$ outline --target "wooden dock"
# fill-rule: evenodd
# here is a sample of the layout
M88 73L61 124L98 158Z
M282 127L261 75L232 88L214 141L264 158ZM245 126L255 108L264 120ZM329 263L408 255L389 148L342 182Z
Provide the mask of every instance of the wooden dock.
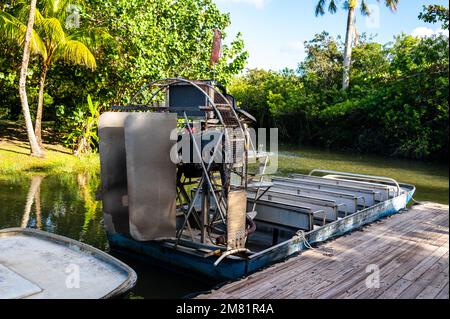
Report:
M345 236L330 241L310 250L237 281L225 285L210 293L196 296L200 299L235 299L239 298L262 299L285 299L347 298L364 299L383 298L390 299L411 299L415 298L436 299L449 299L449 206L432 203L424 203L414 206L406 212L384 219Z

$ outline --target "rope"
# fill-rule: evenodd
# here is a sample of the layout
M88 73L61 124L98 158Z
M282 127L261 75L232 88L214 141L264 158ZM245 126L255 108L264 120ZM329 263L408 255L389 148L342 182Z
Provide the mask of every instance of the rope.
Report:
M305 234L303 230L299 230L296 234L302 239L306 248L313 250L315 250L323 254L324 256L331 257L334 255L333 249L321 246L320 246L316 248L312 246L306 238Z
M311 246L311 245L306 238L305 233L303 230L298 230L300 231L297 231L296 235L300 237L303 241L306 248L314 250L315 248Z
M413 201L414 205L422 205L423 203L416 200L412 197L411 200Z

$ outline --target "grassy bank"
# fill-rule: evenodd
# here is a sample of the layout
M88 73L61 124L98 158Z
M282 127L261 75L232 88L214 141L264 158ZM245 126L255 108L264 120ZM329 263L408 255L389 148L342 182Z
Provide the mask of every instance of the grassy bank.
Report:
M28 146L25 142L17 140L8 140L2 139L0 142L0 179L10 179L19 176L28 175L45 174L43 175L66 173L78 173L95 171L99 171L99 156L95 154L79 158L71 154L70 150L67 149L62 146L46 144L45 146L46 150L44 159L29 156L30 152Z
M43 129L42 134L44 142L45 152L45 158L43 159L29 156L30 151L24 123L20 121L17 122L1 120L0 123L0 179L10 179L16 177L27 175L32 176L38 173L44 175L68 173L98 172L100 167L98 154L91 155L79 158L73 155L72 151L62 146L60 135L52 129L55 123L49 122L43 122Z

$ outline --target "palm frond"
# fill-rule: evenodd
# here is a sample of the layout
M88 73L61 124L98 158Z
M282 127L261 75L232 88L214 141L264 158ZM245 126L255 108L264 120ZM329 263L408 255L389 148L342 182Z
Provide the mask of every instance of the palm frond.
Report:
M116 46L117 42L104 28L91 28L89 29L81 30L71 34L71 35L67 36L67 40L76 40L84 44L91 49L97 49L101 47L107 47Z
M398 6L399 0L385 0L385 4L387 8L388 7L391 11L396 11ZM379 1L381 0L377 0Z
M9 14L5 12L0 11L0 39L11 42L15 42L18 46L22 47L25 43L26 25L16 18ZM35 30L33 30L31 36L30 46L32 54L36 54L46 58L47 52L44 44L41 37L39 35Z
M333 14L337 12L337 4L335 0L331 0L328 7L328 11Z
M326 0L319 0L319 1L316 6L315 11L315 15L317 16L326 14L325 13L324 8L326 4Z
M40 6L42 9L43 14L46 16L54 17L58 10L59 2L61 1L57 0L42 0Z
M18 1L8 12L13 16L20 21L25 24L27 24L29 16L30 11L30 7L28 2L26 1ZM36 7L35 16L35 24L42 16L41 12Z
M37 24L41 23L41 22L44 18L40 11L37 9L36 8L35 15L35 23Z
M30 41L30 46L32 54L39 55L45 60L47 57L47 50L45 45L42 39L39 35L35 30L32 30L32 33ZM20 27L20 31L18 39L18 43L21 47L25 44L26 25L21 25Z
M365 0L362 0L361 2L361 6L360 11L363 16L370 16L371 13L369 8Z
M89 68L94 69L96 68L96 62L95 58L92 53L86 45L79 41L75 40L66 40L65 42L60 44L57 48L56 52L57 58L62 58L65 62L77 65L83 65Z
M21 2L16 3L13 7L8 10L9 13L21 22L26 24L28 20L29 14L29 4L21 1Z
M43 18L36 24L36 28L46 42L61 43L65 42L65 33L60 21L56 18Z
M76 5L84 1L80 0L42 0L41 8L45 16L59 19L61 21L65 21L67 17L71 12L70 8L72 5Z

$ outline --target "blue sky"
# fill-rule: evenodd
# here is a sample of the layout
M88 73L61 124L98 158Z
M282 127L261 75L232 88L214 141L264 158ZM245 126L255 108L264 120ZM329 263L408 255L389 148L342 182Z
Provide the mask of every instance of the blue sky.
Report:
M314 10L317 0L213 0L223 12L229 12L231 17L231 25L226 31L227 35L233 37L238 31L242 32L249 55L248 68L256 67L268 69L279 70L285 67L294 68L305 56L303 44L306 40L312 39L314 34L326 31L335 36L340 35L345 36L346 18L345 9L333 15L327 12L324 16L315 17ZM375 36L375 41L382 43L392 42L393 36L402 32L417 35L429 34L438 30L440 26L425 23L417 19L423 5L432 4L442 4L448 6L448 1L438 0L400 0L397 12L392 12L381 3L374 0L367 0L373 7L373 14L371 18L367 19L358 13L357 20L358 33L366 32Z

